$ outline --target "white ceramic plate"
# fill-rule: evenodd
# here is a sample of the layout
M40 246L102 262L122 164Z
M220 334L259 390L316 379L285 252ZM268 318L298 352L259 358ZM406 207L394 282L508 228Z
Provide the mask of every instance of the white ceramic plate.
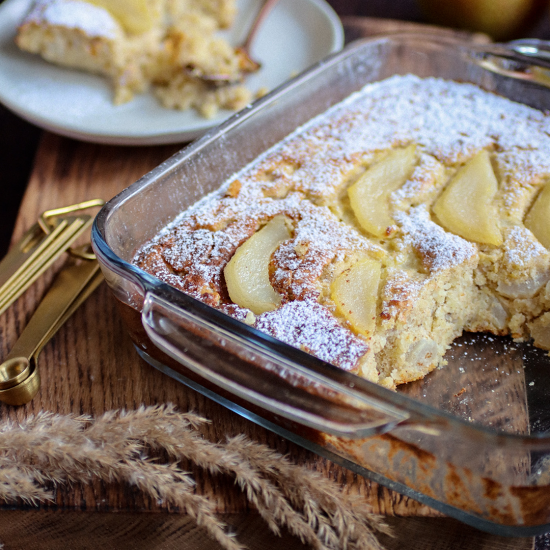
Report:
M109 84L101 77L52 65L37 56L20 51L14 44L15 29L28 10L31 0L8 0L0 5L0 102L23 118L41 127L66 136L93 142L124 145L146 145L181 142L196 138L209 128L218 124L232 113L224 110L214 119L204 119L194 111L177 111L162 108L151 94L145 94L124 105L116 106L112 104L112 94ZM324 0L281 0L273 9L263 23L254 41L252 55L262 63L262 69L247 79L247 84L253 92L263 86L272 89L343 46L343 31L339 18ZM232 29L223 35L234 45L241 43L262 0L237 0L239 16Z

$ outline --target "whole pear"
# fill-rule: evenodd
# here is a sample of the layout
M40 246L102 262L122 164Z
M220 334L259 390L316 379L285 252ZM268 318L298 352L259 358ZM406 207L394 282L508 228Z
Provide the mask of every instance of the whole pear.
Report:
M544 11L548 4L548 0L417 0L428 19L436 24L486 33L496 40L505 40L518 37L531 26Z

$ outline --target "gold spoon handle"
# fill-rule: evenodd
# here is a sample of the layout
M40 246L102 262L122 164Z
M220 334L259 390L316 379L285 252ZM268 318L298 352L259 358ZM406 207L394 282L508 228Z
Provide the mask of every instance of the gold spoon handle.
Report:
M88 228L92 224L93 220L90 216L83 216L76 218L67 218L65 228L58 236L42 253L35 255L30 263L23 269L17 272L2 288L0 294L0 314L4 312L24 291L30 287L33 282L53 264L62 253L68 249L74 240Z
M64 316L75 300L98 271L99 267L97 260L80 260L72 263L62 269L9 354L5 361L20 357L29 360L46 341L52 330Z
M75 218L66 216L87 209L102 206L106 202L101 199L95 199L68 206L44 211L40 216L37 223L31 227L11 249L0 262L0 289L14 276L27 268L28 264L32 262L49 247ZM82 219L87 221L89 215Z
M74 313L87 299L104 280L103 274L100 269L97 269L92 277L83 289L55 325L51 329L33 355L35 362L38 360L38 356L43 348L48 342Z
M100 199L94 199L65 207L45 211L40 216L37 223L25 233L0 262L0 314L4 312L61 254L69 248L75 239L91 225L93 218L89 215L71 215L77 212L104 205L104 201Z
M17 244L13 246L0 263L0 291L3 291L4 285L8 284L19 271L23 270L50 246L66 228L67 224L67 220L59 220L55 227L51 229L50 233L46 235L39 224L37 223L27 230Z
M0 366L0 401L13 406L24 405L34 398L40 387L40 377L37 363L39 353L45 345L76 310L89 296L103 280L97 259L83 259L90 255L84 251L77 256L82 259L72 263L63 269L54 282L48 293L36 311L6 360Z

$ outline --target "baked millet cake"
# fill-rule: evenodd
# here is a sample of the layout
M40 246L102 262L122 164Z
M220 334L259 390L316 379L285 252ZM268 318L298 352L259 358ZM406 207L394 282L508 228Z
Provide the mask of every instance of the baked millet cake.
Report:
M467 84L408 75L373 83L300 128L225 183L218 192L203 198L137 252L134 264L205 303L292 345L389 388L423 377L441 363L450 343L465 331L486 331L519 339L533 339L535 345L550 350L550 117L546 114Z
M180 109L194 108L205 117L213 117L220 108L239 110L251 101L251 93L244 85L237 83L243 71L249 69L240 51L218 36L218 31L231 25L236 11L235 0L35 0L18 29L15 43L23 50L40 55L49 62L102 75L108 78L113 88L114 103L120 104L131 100L135 94L151 90L165 107ZM213 86L196 75L228 75L231 84Z

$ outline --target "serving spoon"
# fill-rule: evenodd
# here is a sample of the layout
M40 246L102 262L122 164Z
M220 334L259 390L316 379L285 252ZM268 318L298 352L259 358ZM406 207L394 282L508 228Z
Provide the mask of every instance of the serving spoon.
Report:
M239 58L239 72L234 74L221 73L215 74L208 74L198 67L191 65L185 67L186 72L191 76L200 80L210 85L220 86L242 82L246 73L251 73L257 71L261 67L261 63L253 59L250 52L253 41L264 19L279 0L266 0L258 12L248 32L242 45L235 48Z

